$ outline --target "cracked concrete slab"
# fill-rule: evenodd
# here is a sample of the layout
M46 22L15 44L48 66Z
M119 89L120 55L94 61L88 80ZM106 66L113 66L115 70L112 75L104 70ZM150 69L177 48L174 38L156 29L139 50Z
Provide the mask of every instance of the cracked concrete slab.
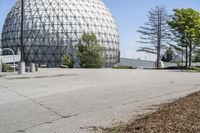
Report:
M139 114L143 114L153 110L148 110L149 106L153 104L158 104L181 97L193 92L200 90L199 83L200 73L184 73L172 71L139 70L124 70L102 69L40 69L40 73L29 73L23 76L30 78L25 79L17 79L20 75L11 75L5 76L0 79L0 94L1 98L0 105L0 132L5 133L23 132L32 133L79 133L90 132L80 127L95 126L107 126L121 121L125 122L131 118ZM34 78L36 77L46 77L44 78ZM15 79L10 79L11 77L15 77Z
M51 121L61 118L50 111L31 101L25 100L26 101L15 102L7 104L1 105L0 106L0 132L5 133L11 133L29 128L29 127L33 127L37 125L42 125L40 124Z

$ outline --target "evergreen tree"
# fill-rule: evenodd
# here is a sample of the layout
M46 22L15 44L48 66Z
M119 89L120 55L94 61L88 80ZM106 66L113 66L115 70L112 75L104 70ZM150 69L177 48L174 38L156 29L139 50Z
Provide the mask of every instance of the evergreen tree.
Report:
M151 9L148 13L148 22L144 24L146 26L140 26L138 31L141 35L140 37L141 41L138 42L145 44L150 44L152 45L148 47L142 47L137 51L143 51L149 53L157 54L157 68L160 68L159 63L161 60L161 50L164 49L165 49L165 45L167 41L169 38L169 27L167 23L167 22L169 19L169 15L166 9L166 7L162 6L157 6L153 9ZM152 47L153 45L153 49Z

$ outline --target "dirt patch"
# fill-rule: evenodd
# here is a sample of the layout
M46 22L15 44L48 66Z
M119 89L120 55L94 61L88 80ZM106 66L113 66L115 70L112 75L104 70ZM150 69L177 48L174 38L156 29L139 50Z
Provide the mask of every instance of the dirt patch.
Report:
M92 129L98 132L98 131L104 133L200 133L200 92L197 92L183 98L181 98L171 103L165 104L159 106L157 111L151 114L142 117L138 119L134 120L127 124L120 124L109 128L97 127L93 127Z

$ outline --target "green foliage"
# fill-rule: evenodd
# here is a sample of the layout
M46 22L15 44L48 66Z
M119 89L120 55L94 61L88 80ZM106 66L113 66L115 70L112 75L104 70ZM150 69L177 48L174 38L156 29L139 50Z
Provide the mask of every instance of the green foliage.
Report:
M5 72L14 72L14 68L10 67L12 66L8 64L4 64L3 62L2 67L2 71Z
M197 50L195 57L195 61L194 59L195 62L200 62L200 50Z
M186 70L190 72L200 72L200 67L190 66L191 67L187 67Z
M173 48L172 47L168 47L167 52L166 50L167 54L173 54Z
M77 55L79 58L81 62L81 64L80 64L82 68L101 68L103 66L104 62L105 59L103 55L104 51L104 47L101 46L98 41L95 35L93 33L92 35L84 33L82 36L80 43L77 45L78 49L78 51Z
M135 69L137 68L130 66L126 66L120 65L118 66L114 66L113 69Z
M71 56L69 55L64 55L63 58L63 65L67 65L69 67L73 67L73 60Z
M188 58L189 56L189 64L191 67L192 57L192 52L195 46L198 46L200 43L200 14L199 12L194 10L194 9L189 8L187 9L173 9L174 13L172 16L170 21L168 21L168 23L172 29L172 32L174 36L175 40L177 44L177 48L181 47L180 49L184 48L185 50L186 65L187 67Z
M200 13L190 8L186 9L176 9L172 10L174 11L173 17L172 15L170 22L169 20L168 23L175 32L173 33L176 34L176 37L179 37L181 42L183 43L187 41L186 39L189 39L191 41L199 41L199 38L198 38L200 34L199 32L200 28Z
M200 67L198 66L178 66L174 67L168 67L164 69L175 70L180 70L190 72L200 72Z
M166 51L167 60L169 61L173 60L173 51L172 47L168 47Z

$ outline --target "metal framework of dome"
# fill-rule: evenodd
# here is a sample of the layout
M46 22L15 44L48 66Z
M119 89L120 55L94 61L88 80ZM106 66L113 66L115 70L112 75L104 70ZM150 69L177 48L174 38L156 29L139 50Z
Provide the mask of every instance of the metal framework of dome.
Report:
M113 17L108 9L107 9L102 0L25 0L24 7L24 52L25 62L28 64L32 62L42 65L46 65L49 67L58 67L62 62L62 57L66 54L70 54L73 58L76 66L76 62L78 65L78 60L76 56L76 50L75 45L79 42L81 37L83 33L96 34L98 41L105 47L106 63L105 61L106 67L111 67L118 62L119 54L119 37L118 30ZM3 48L12 48L16 52L20 48L21 10L21 4L20 0L18 0L7 16L4 25L2 33L2 44Z

